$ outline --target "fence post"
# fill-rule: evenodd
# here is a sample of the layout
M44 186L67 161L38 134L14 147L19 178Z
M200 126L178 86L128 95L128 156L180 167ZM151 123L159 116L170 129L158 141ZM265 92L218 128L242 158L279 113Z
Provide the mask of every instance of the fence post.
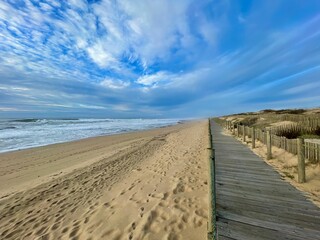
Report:
M252 127L252 131L251 135L253 136L251 136L252 140L252 148L255 148L255 127Z
M320 158L319 154L320 154L319 148L319 144L316 144L316 161L319 162L319 156Z
M306 182L305 173L305 164L304 147L304 139L300 138L298 138L297 141L298 160L298 181L299 183L303 183Z
M272 159L272 154L271 141L271 137L270 130L267 130L267 157L268 161L270 159Z
M239 138L240 135L239 124L237 124L237 137Z
M243 142L246 142L245 127L243 124L242 128L243 132Z
M284 137L284 148L286 152L287 150L287 139L288 138Z
M317 147L318 151L318 163L320 163L320 145L318 143Z
M208 146L209 176L209 213L208 217L207 234L207 239L210 240L215 240L216 238L217 231L216 226L216 200L215 179L215 153L212 144L212 138L210 120L209 123L209 127L208 125L209 134L208 138L209 142Z

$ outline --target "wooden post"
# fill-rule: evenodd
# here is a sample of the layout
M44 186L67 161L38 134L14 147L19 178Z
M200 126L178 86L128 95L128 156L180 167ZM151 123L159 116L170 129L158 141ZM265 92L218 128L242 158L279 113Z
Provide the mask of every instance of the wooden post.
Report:
M288 138L284 137L284 148L287 152L287 139Z
M253 136L251 136L252 140L252 148L255 148L255 127L252 127L252 131L251 135Z
M237 125L237 135L238 139L240 135L240 131L239 127L240 127L238 123Z
M243 132L243 142L246 142L245 127L243 124L242 128Z
M216 239L216 235L217 231L216 226L216 200L215 179L215 157L214 150L212 144L212 139L210 122L209 120L209 124L208 149L208 155L209 175L209 195L209 206L208 211L209 209L207 231L208 229L207 235L207 239L213 240Z
M212 234L214 229L214 225L212 224L214 219L215 218L213 212L214 214L213 204L212 206L213 200L212 189L213 185L212 181L213 175L212 163L213 159L213 154L211 146L210 145L208 149L208 153L209 177L208 185L209 191L209 195L208 193L209 198L208 215L208 223L207 227L208 235L208 239L213 239L211 234ZM210 235L210 238L209 237Z
M267 130L267 157L268 161L270 159L272 159L272 154L271 141L271 137L270 130Z
M304 147L304 140L302 138L298 138L297 141L298 159L298 181L299 183L303 183L306 182L305 173L305 164Z
M320 145L318 143L317 147L318 149L318 163L320 163Z

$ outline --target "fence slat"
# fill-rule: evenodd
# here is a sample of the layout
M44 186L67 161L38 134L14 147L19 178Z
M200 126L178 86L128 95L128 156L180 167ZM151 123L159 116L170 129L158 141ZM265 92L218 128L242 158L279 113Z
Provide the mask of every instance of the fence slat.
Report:
M270 130L268 130L267 133L267 159L271 159L272 158L272 154L271 141L271 137Z

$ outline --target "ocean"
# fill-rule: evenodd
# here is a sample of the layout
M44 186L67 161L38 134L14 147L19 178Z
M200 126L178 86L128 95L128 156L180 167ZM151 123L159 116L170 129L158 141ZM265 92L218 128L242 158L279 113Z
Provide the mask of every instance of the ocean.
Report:
M162 127L176 124L181 120L175 119L0 119L0 152L5 152L22 149L76 140L97 136L101 136L134 131L150 129Z

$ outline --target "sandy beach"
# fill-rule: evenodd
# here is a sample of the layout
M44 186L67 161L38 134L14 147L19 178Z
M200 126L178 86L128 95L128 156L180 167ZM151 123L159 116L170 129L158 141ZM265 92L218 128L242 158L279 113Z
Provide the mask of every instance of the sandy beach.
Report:
M92 138L71 142L0 154L0 239L189 239L206 239L208 202L207 167L207 121L186 123L164 128L118 135Z

